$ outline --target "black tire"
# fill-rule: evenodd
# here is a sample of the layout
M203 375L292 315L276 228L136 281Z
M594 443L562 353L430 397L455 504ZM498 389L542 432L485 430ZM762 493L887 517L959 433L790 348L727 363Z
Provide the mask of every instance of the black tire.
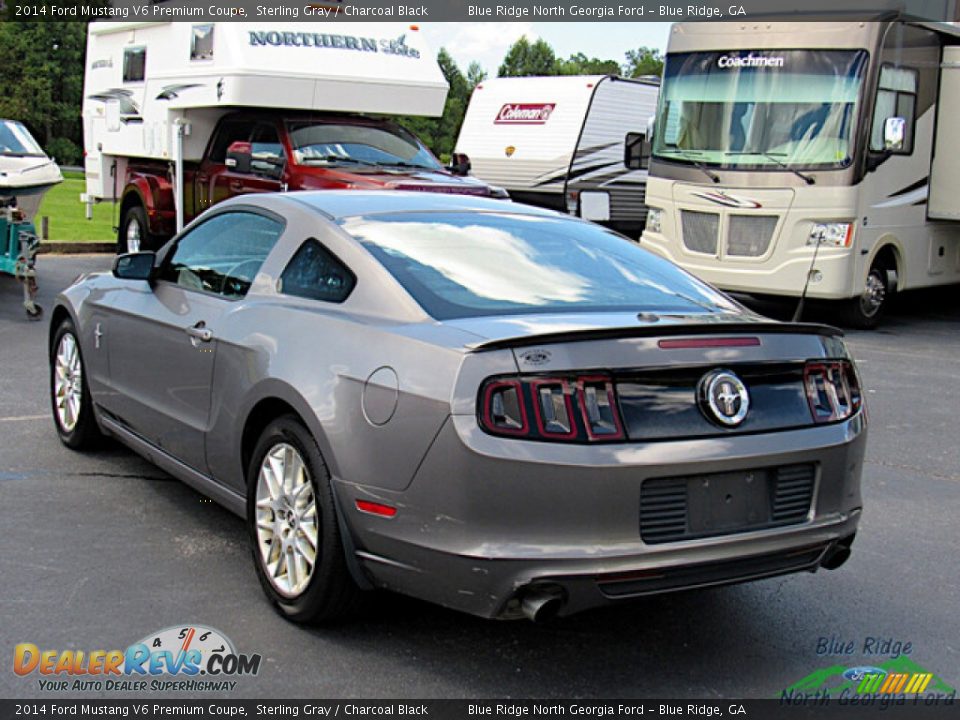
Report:
M875 260L868 274L862 293L858 296L850 300L844 301L840 315L842 324L847 327L858 329L874 329L879 325L889 305L890 293L887 288L887 267L881 262Z
M138 202L128 206L123 214L118 232L117 249L117 254L123 254L129 252L156 250L158 245L158 239L150 233L145 210ZM132 232L136 232L139 239L139 247L131 247L134 242L130 239Z
M103 439L94 414L91 396L86 379L86 370L77 332L71 318L65 318L56 331L51 347L49 360L50 370L50 387L51 407L55 426L62 443L73 450L88 450L99 446ZM67 336L72 339L76 352L79 365L79 377L70 380L74 387L79 382L80 395L79 410L76 414L73 426L69 427L69 420L64 418L60 412L57 389L58 370L57 359L61 349L61 344Z
M362 592L350 575L337 519L329 473L314 438L297 417L288 414L275 420L265 429L255 447L247 473L247 520L254 562L259 580L267 596L283 617L297 623L320 623L333 621L347 617L356 606ZM279 444L290 445L299 452L309 476L316 504L317 536L316 561L313 566L309 581L299 594L291 596L280 593L268 577L268 571L260 550L256 517L256 500L260 469L266 455Z

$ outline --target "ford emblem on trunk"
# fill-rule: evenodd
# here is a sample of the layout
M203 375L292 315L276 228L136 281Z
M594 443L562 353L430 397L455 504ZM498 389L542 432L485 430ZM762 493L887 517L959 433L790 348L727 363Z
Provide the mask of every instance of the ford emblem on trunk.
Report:
M706 375L700 380L698 394L700 409L708 419L727 427L736 427L744 421L749 410L750 402L749 394L745 385L733 372L725 370L716 370Z

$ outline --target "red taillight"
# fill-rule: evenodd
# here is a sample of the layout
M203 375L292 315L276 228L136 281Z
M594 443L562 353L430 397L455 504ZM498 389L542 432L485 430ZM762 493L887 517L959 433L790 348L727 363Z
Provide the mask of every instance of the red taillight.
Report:
M545 436L560 439L576 437L577 433L569 383L562 379L544 379L530 381L534 402L535 415L539 432Z
M855 414L861 408L862 400L858 379L852 364L848 361L815 361L807 363L804 372L804 385L813 420L817 423L826 423L844 420Z
M624 435L618 409L616 393L612 379L606 375L505 378L488 380L481 389L479 415L482 429L494 435L505 435L537 440L579 442L622 440ZM534 419L533 424L527 420L530 414Z
M395 507L365 500L358 499L356 502L356 507L363 512L384 517L393 517L398 513Z
M519 380L499 380L488 383L485 387L483 393L482 416L484 425L490 430L500 434L517 435L526 435L529 430L522 384Z
M616 394L611 379L605 376L592 376L579 378L577 384L579 401L587 434L591 440L600 440L623 439L623 433L617 408Z

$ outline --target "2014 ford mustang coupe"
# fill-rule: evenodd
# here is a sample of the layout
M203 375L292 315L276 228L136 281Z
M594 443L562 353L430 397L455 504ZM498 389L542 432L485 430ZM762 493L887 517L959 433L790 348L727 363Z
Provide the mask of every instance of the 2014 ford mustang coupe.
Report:
M329 192L237 197L204 214L158 252L119 256L111 273L84 276L59 296L50 327L51 404L59 437L69 448L88 448L102 435L109 435L247 519L258 578L280 612L297 621L331 620L345 613L363 589L387 588L482 616L536 618L649 594L838 566L848 557L861 511L860 483L867 424L857 373L838 331L823 326L776 323L756 315L671 264L599 226L539 209L488 199L399 192Z

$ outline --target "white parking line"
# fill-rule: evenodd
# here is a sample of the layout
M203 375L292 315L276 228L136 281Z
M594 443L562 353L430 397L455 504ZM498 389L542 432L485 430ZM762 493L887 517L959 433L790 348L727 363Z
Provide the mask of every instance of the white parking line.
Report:
M12 416L4 417L0 417L0 423L5 422L22 422L40 420L49 418L49 414L44 414L40 415Z

